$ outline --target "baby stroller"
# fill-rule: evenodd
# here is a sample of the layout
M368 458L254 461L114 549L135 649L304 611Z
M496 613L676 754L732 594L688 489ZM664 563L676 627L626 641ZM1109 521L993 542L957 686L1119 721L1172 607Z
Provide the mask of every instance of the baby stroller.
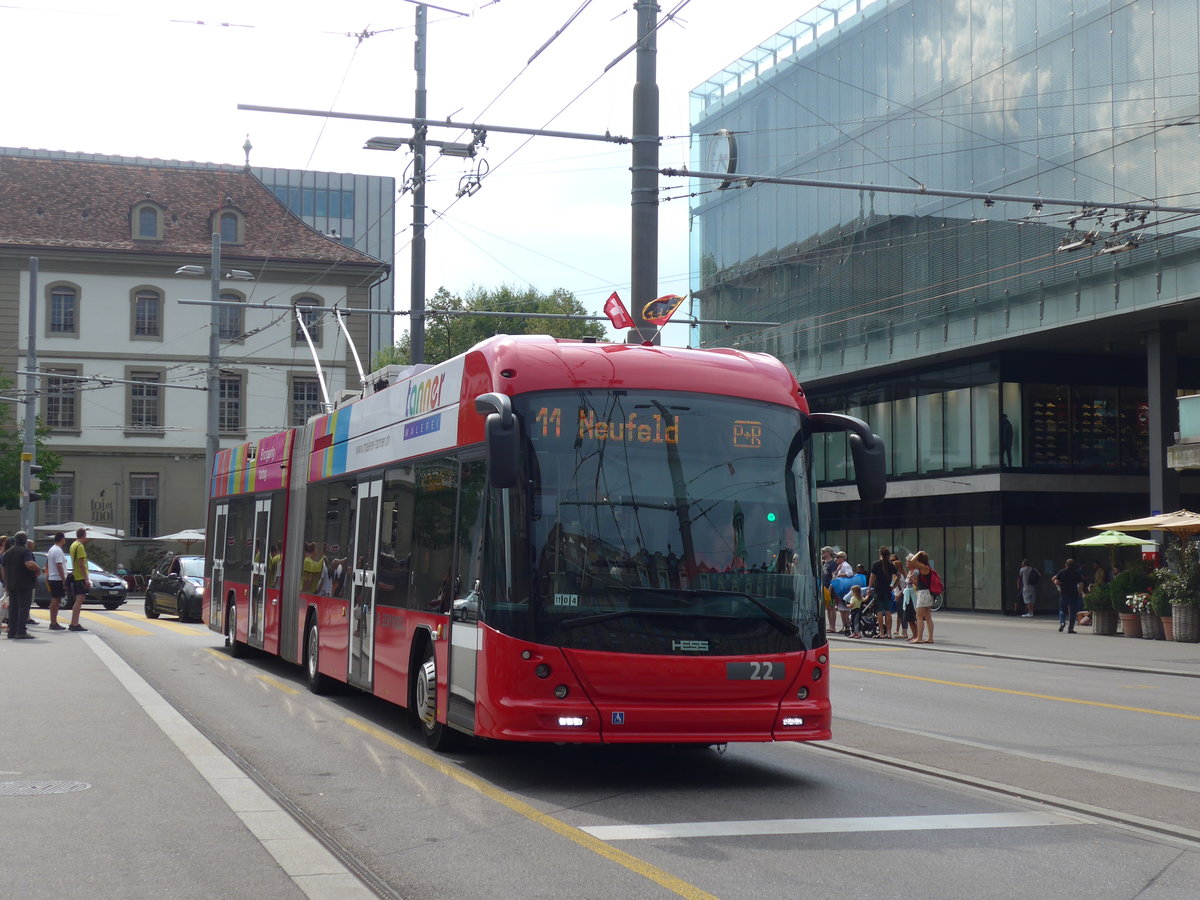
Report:
M863 638L875 638L879 635L877 611L874 592L864 592L864 601L860 613L859 632Z

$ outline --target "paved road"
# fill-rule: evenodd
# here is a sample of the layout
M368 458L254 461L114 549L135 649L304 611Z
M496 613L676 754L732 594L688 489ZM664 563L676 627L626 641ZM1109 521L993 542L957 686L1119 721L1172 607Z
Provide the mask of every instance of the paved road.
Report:
M322 896L342 896L352 883L290 874L242 815L235 814L144 706L158 696L119 673L122 658L244 761L293 808L403 897L493 897L754 896L811 889L833 897L1003 896L1134 897L1151 884L1157 897L1191 897L1200 881L1200 855L1166 839L1118 830L1079 810L1127 805L1113 800L1156 788L1177 799L1143 811L1179 828L1196 795L1128 773L1098 773L1068 754L1055 732L1094 728L1098 721L1157 723L1168 718L1093 705L1125 683L1148 683L1156 706L1178 706L1196 684L1190 677L1150 675L1139 660L1165 671L1200 673L1200 646L1058 634L1053 623L942 614L935 646L911 647L895 642L834 641L835 744L865 761L817 746L742 744L724 753L663 749L487 746L443 758L427 753L393 706L350 692L323 699L304 692L299 671L271 659L231 660L202 625L141 619L133 602L125 611L84 613L93 635L50 635L14 646L0 641L0 679L40 685L43 703L3 697L0 781L73 779L91 785L81 791L0 799L3 822L25 824L19 858L44 857L44 834L60 834L52 868L30 866L18 876L20 897L61 897L77 877L92 880L95 896ZM1074 812L1024 799L1043 794L1077 804ZM940 768L968 783L957 784L920 773ZM910 772L880 766L879 760L908 762ZM1002 726L1009 716L1028 724L1022 732ZM981 793L969 783L994 782L999 790ZM1165 732L1147 737L1169 746L1176 740ZM1114 750L1111 767L1130 764Z

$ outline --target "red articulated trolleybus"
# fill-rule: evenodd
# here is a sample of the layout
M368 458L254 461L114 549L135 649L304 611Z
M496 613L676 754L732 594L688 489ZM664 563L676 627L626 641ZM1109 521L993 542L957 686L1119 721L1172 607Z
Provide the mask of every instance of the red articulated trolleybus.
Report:
M815 432L848 431L861 497L878 502L885 492L882 442L857 418L809 412L801 387L779 360L755 353L499 336L436 366L392 367L372 376L369 389L306 424L218 453L209 502L206 620L238 657L250 646L303 666L314 692L338 680L410 709L435 750L462 734L505 740L592 743L818 740L830 738L828 668L809 444Z

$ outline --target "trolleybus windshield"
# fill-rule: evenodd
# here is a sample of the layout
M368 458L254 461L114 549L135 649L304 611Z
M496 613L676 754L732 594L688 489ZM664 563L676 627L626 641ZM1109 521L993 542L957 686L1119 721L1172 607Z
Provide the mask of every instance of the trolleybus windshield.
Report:
M734 398L650 391L583 390L540 393L513 398L531 453L517 504L527 524L526 539L517 550L529 560L503 609L493 608L492 623L543 643L575 648L635 653L724 655L796 651L822 642L820 581L815 566L813 495L807 443L795 440L803 422L799 410ZM789 499L797 505L800 530L794 529Z

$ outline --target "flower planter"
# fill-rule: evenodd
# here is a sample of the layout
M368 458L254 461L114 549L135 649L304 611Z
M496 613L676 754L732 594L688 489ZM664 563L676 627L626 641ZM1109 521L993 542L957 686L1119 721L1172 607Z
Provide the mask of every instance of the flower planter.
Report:
M1175 642L1200 642L1200 606L1192 604L1179 604L1172 607L1173 635Z
M1141 616L1134 613L1119 613L1122 632L1125 637L1136 638L1142 638L1141 621Z
M1145 613L1140 615L1140 626L1143 638L1150 640L1163 640L1164 636L1160 617L1151 613Z
M1098 635L1111 636L1116 634L1117 630L1117 615L1115 611L1111 609L1092 610L1092 624L1093 634Z
M1173 616L1161 616L1160 619L1163 632L1163 639L1169 641L1173 641Z

